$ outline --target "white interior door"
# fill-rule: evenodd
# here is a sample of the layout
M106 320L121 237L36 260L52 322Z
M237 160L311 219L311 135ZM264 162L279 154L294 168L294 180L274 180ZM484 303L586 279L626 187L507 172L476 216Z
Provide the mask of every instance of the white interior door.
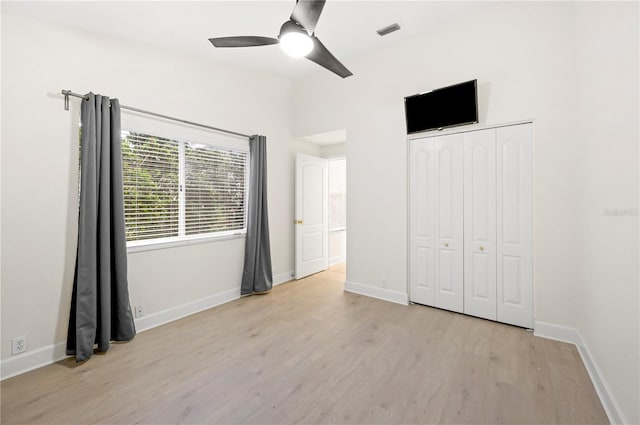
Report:
M409 149L410 185L410 269L409 273L410 285L410 301L417 303L431 306L435 306L435 254L434 250L435 238L435 200L434 196L435 174L435 140L431 138L411 140Z
M297 279L328 269L328 163L326 159L298 153L296 157L296 175L295 224L295 278Z
M489 129L465 133L464 154L464 313L496 321L496 157L495 147L496 129Z
M463 312L464 301L463 296L463 152L464 134L453 134L435 138L435 179L436 219L435 294L435 306L457 312Z
M499 224L497 232L497 321L529 328L533 327L532 215L532 124L521 124L497 129L497 220Z

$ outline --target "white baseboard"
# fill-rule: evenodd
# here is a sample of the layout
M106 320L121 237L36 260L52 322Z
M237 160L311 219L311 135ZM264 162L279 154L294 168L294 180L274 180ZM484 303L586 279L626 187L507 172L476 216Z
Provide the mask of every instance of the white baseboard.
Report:
M278 274L273 276L273 286L276 286L283 283L290 281L294 279L294 271L286 271L288 272Z
M137 332L142 332L185 317L214 307L234 300L240 298L240 288L235 288L191 302L174 307L139 318L135 319L135 323Z
M142 332L159 326L240 298L240 288L235 288L191 302L135 319L136 332ZM3 380L56 362L66 358L66 342L60 342L31 351L3 360L0 364L0 379ZM275 286L293 279L293 270L273 276L273 285Z
M344 291L358 294L382 300L404 305L408 305L408 294L406 293L386 289L349 281L345 281L344 287Z
M628 422L618 404L593 356L578 330L574 328L536 321L534 335L569 343L576 345L602 404L612 424L624 424ZM143 317L135 320L137 332L142 332L196 313L240 298L240 291L238 287L220 293ZM66 357L66 342L60 342L15 356L2 361L0 365L0 379L5 379L60 361ZM391 290L349 281L345 281L344 290L350 292L408 306L408 294ZM273 286L292 280L293 271L274 276Z
M580 337L577 329L545 322L536 321L534 325L534 335L545 338L555 340L562 342L567 342L576 345L580 342Z
M137 332L142 332L159 326L240 298L240 288L234 288L198 300L174 307L136 319L135 324ZM3 380L56 362L66 358L66 342L60 342L31 351L3 360L0 364L0 379ZM291 280L292 271L274 276L274 285Z
M346 256L342 255L344 256L339 256L330 258L329 261L329 266L332 266L336 264L342 263L346 261Z
M534 335L546 338L574 344L578 350L583 362L601 402L611 424L625 424L629 423L611 391L601 370L598 366L586 343L577 329L559 325L536 321L535 326Z
M67 357L66 352L66 342L59 343L44 347L13 357L3 360L0 366L0 376L2 380L10 378L27 372L59 361Z

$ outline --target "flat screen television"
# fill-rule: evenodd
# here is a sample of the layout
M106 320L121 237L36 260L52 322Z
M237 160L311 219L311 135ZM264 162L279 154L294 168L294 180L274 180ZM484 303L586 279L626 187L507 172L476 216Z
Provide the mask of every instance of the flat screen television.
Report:
M469 81L411 96L405 97L405 111L407 130L407 134L474 123L478 123L477 98L477 80Z

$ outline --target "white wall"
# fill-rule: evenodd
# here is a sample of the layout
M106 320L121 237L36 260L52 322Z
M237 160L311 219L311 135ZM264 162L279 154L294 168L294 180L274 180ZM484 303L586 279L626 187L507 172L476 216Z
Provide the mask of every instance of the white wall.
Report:
M638 168L640 135L639 130L639 97L638 2L618 4L614 7L602 3L580 2L576 4L577 138L582 145L576 156L581 168L581 183L578 188L580 207L577 217L579 229L578 251L580 255L579 284L582 288L578 294L580 309L578 328L597 361L626 416L629 423L640 423L640 368L639 345L640 321L638 304L640 275L638 238L639 178Z
M380 289L382 279L388 280L390 290L407 293L407 149L403 102L404 96L474 78L478 78L480 126L534 119L534 283L536 320L584 330L595 356L627 416L637 422L637 379L624 377L625 372L638 376L637 319L637 289L630 288L632 282L637 286L637 255L618 262L620 271L610 271L608 262L595 261L588 267L599 270L593 284L585 288L581 244L590 227L578 220L585 201L601 193L589 188L580 154L588 141L596 142L592 136L585 141L576 135L580 123L576 108L577 76L591 83L599 79L599 69L576 69L576 44L588 51L594 38L580 39L591 26L598 26L597 13L585 14L578 25L585 28L576 31L574 2L499 2L492 7L448 25L398 42L382 50L345 61L355 75L343 81L328 73L313 75L296 81L296 134L316 134L336 128L345 128L349 136L347 155L349 161L348 194L347 281ZM612 56L638 48L638 38L624 33L637 26L637 4L619 8L619 4L610 3L601 6L609 12L608 23L618 22L625 30L597 31L603 49L625 40ZM615 193L608 205L638 205L626 192L637 191L637 165L607 181L616 184L624 179L628 188ZM637 137L631 143L632 129L623 126L624 141L614 144L622 151L611 155L601 173L616 173L614 162L622 157L637 161ZM608 294L610 300L592 314L590 308L599 295L589 287L602 283L606 276L621 276L625 282L617 285L621 292ZM596 255L598 243L609 230L630 231L621 245L637 253L637 240L627 239L637 235L637 219L630 219L627 226L603 225L601 234L588 237ZM599 319L613 308L623 309L608 318L620 318L619 326L626 327L622 337L604 336L605 324L585 324ZM624 108L626 117L638 112L632 108L633 98L614 102L610 116L615 116L618 108ZM625 62L607 66L608 76L594 88L616 81L616 68L629 65ZM637 79L625 71L621 84L634 78L637 94ZM588 154L592 162L597 160L600 147ZM582 305L584 298L591 298L587 306Z
M4 13L2 19L2 267L1 357L3 361L10 358L10 338L27 334L30 353L65 340L77 237L77 131L79 99L71 99L72 111L63 111L62 88L81 93L91 91L119 98L125 104L249 134L266 134L268 142L268 198L274 275L287 274L293 270L293 160L296 150L308 150L308 146L293 139L292 83L285 79L232 68L165 50L112 38L107 38L63 28ZM239 288L244 250L244 238L226 241L129 254L129 280L132 305L143 304L147 316L235 288Z
M59 90L66 87L78 92L93 91L120 97L123 103L239 131L265 134L269 141L269 200L274 274L286 273L293 269L293 160L296 149L318 155L318 148L297 142L291 133L295 116L295 135L317 134L341 127L348 130L348 281L378 287L384 277L394 291L407 292L406 213L406 143L402 99L406 95L474 78L479 80L480 126L526 119L535 119L534 279L537 320L573 327L581 330L629 422L638 423L638 218L604 216L603 209L638 208L638 131L637 122L638 4L503 3L453 24L399 42L373 54L344 60L355 75L344 81L329 73L318 73L291 83L283 79L241 70L126 41L91 35L2 14L2 171L1 359L8 359L11 337L28 334L30 351L65 340L75 250L77 170L76 130L78 110L64 112ZM147 315L238 286L241 264L242 239L130 255L130 280L132 303L144 303Z
M333 128L346 128L349 135L347 154L349 161L348 186L348 280L363 284L379 286L383 277L387 279L391 290L407 292L406 219L407 215L406 142L403 96L477 77L479 84L480 121L483 125L535 118L535 182L536 188L535 236L537 318L556 323L574 324L574 306L566 304L574 292L575 270L572 253L575 237L575 173L568 165L573 161L576 143L572 137L571 109L573 56L573 9L570 3L549 4L503 3L477 16L470 16L453 25L399 42L373 54L346 61L355 75L342 81L327 72L296 81L296 104L305 108L296 108L296 134L314 134Z

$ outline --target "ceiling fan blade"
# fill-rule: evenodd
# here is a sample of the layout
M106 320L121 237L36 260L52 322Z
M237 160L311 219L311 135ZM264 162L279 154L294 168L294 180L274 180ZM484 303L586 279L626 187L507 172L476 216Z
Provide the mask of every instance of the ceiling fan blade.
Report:
M228 37L210 38L209 41L216 47L247 47L269 45L276 44L280 43L278 39L269 37L251 36L237 36L233 37Z
M309 35L313 34L321 13L325 4L325 0L298 0L291 16L292 19L304 27Z
M321 43L319 39L314 36L311 36L314 44L313 50L306 56L306 58L344 78L353 75L340 61L333 56L325 46Z

